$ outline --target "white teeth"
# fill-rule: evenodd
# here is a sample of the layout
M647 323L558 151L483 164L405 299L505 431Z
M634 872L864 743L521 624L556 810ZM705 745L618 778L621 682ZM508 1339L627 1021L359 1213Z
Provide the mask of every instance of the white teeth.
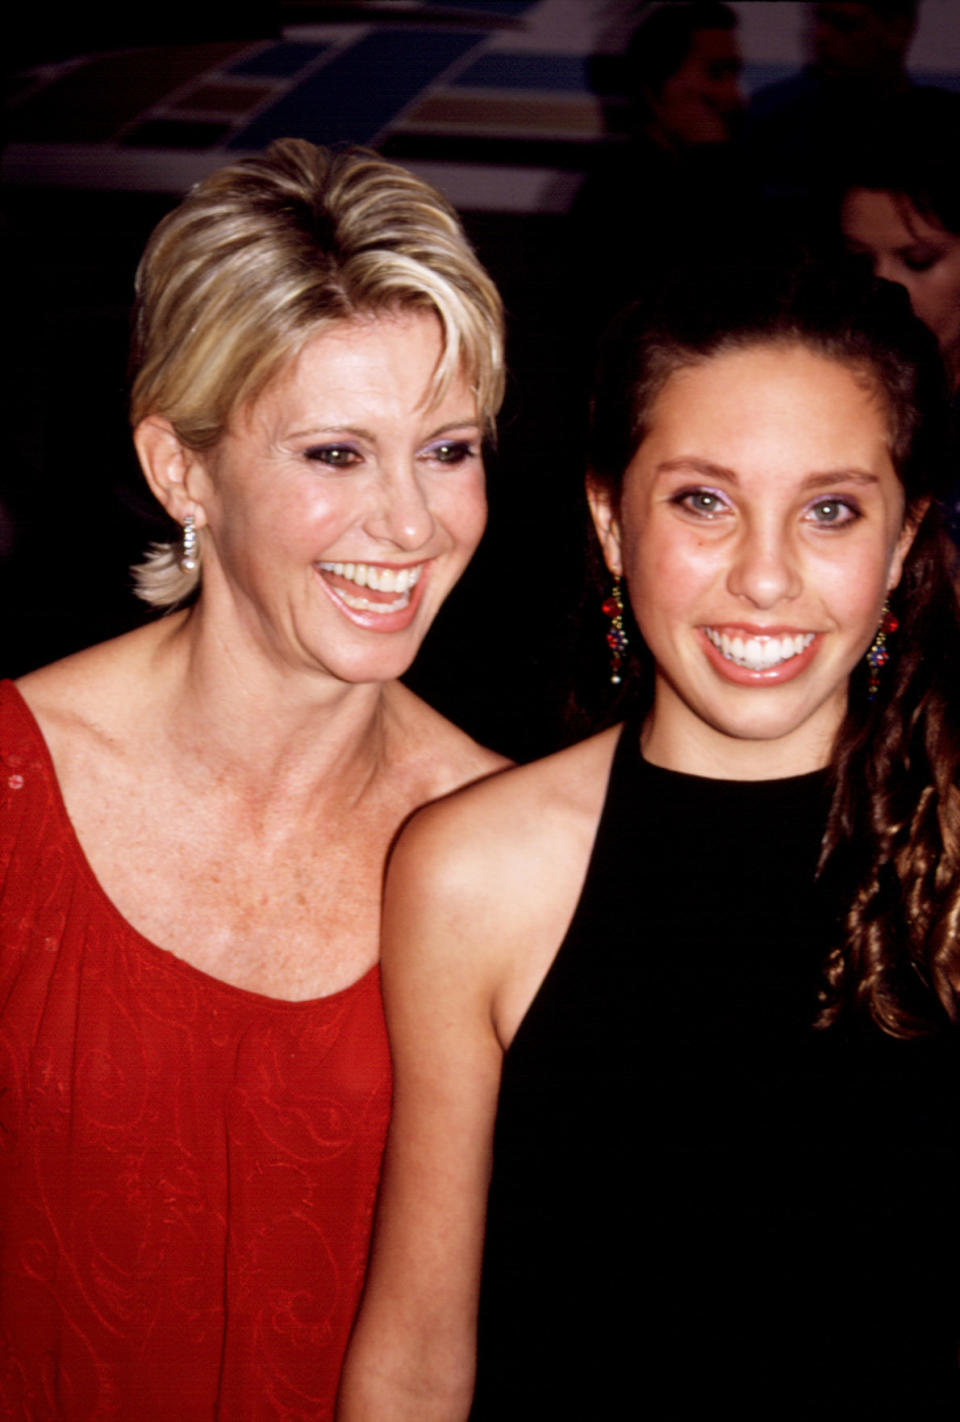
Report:
M396 591L396 575L394 569L382 568L375 580L372 578L368 578L368 585L378 588L381 591L387 592ZM376 574L377 570L371 568L370 572Z
M323 571L331 572L348 580L360 587L368 587L374 590L388 592L407 592L420 580L424 564L412 565L398 569L360 563L320 562L317 566Z
M739 634L734 636L705 627L705 634L725 659L745 668L757 671L770 669L783 663L798 655L812 643L815 633L785 635L780 637L754 636L745 640Z
M400 595L389 603L375 601L348 593L341 587L336 588L338 595L351 609L382 614L399 611L408 606L410 601L409 592L418 582L422 574L424 564L409 566L397 569L361 563L321 562L316 566L322 571L331 572L353 583L359 587L381 592L395 592Z

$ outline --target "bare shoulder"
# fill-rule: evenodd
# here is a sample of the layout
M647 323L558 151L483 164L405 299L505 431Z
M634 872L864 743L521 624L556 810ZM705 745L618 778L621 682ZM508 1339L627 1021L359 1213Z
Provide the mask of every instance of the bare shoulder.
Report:
M401 684L393 683L386 693L398 745L402 746L405 761L423 782L418 803L423 804L509 767L512 763L505 757L484 747Z
M495 1018L502 1019L501 1038L507 1040L561 940L584 879L602 807L618 731L613 729L531 765L510 769L453 794L417 813L400 837L391 862L385 916L384 961L387 980L410 959L429 954L435 967L455 965L467 977L480 981Z
M144 686L153 646L158 639L158 623L143 628L74 654L19 678L15 684L52 745L56 759L70 754L84 744L106 744L115 739L139 688Z
M602 804L617 734L616 728L532 764L513 768L469 786L419 811L404 831L395 850L392 873L396 882L416 887L428 881L439 890L445 883L458 893L472 889L471 897L486 896L499 903L506 888L552 876L557 860L564 861L593 839Z

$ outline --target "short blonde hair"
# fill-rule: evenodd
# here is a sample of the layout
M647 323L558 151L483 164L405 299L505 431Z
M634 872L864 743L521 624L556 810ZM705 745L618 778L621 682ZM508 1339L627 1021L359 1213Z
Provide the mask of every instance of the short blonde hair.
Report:
M182 445L199 452L212 448L222 437L235 410L251 404L310 339L336 323L364 314L411 309L434 311L441 323L443 346L432 395L438 399L461 370L475 391L480 416L490 433L503 395L503 310L496 287L475 256L453 208L437 191L404 169L362 148L334 152L302 140L285 139L204 179L154 230L139 266L132 352L131 420L135 427L150 414L168 419ZM134 573L138 595L155 606L168 607L187 599L199 585L199 569L181 569L176 544L157 544Z

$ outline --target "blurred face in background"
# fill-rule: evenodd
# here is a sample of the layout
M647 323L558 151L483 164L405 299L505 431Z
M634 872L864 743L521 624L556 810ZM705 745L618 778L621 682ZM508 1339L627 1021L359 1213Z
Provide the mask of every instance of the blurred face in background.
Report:
M734 30L707 29L695 32L689 52L681 65L663 84L657 94L648 94L648 101L656 137L668 146L678 148L707 143L724 143L731 139L735 122L744 107L740 86L741 58Z
M813 53L818 69L829 79L888 83L902 77L907 53L914 32L916 19L915 11L908 5L880 7L872 4L840 0L825 0L811 7Z
M919 213L903 194L853 187L844 198L841 215L844 236L851 251L869 257L876 276L901 284L908 292L915 315L936 335L954 390L960 385L960 236Z

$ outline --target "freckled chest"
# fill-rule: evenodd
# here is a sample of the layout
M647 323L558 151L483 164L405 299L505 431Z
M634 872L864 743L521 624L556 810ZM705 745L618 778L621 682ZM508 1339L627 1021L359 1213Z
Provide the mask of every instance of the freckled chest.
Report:
M389 845L401 819L426 797L415 786L385 777L372 783L355 805L294 810L272 801L262 806L242 805L225 790L197 800L179 781L127 782L124 775L105 773L83 790L70 786L71 818L100 887L125 919L152 942L215 977L266 995L299 999L320 996L349 985L377 960L383 870Z

